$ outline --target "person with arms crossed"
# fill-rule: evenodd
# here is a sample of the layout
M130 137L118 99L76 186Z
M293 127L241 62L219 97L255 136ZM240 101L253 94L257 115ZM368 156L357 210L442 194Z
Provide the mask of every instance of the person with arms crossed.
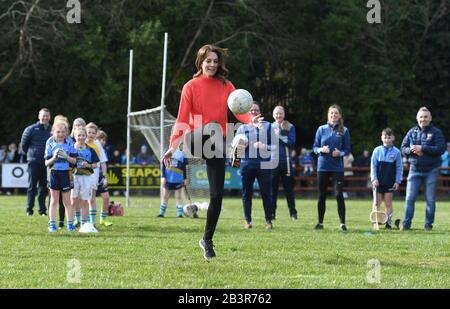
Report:
M28 178L27 203L26 212L28 216L32 216L35 201L36 191L37 191L39 207L39 214L43 216L47 216L45 201L47 193L47 169L44 160L46 141L50 138L52 127L50 124L50 112L47 108L43 108L39 111L38 122L29 126L24 130L21 141L21 147L24 152L27 153L28 167Z
M421 107L418 112L416 117L418 125L410 129L407 133L402 142L401 149L402 153L407 156L410 167L407 179L407 183L405 203L405 211L403 225L403 230L407 231L411 229L412 220L414 216L415 202L422 183L425 187L426 211L424 230L428 232L432 230L435 217L437 181L438 177L438 169L440 162L440 156L445 152L445 139L442 131L433 125L431 112L425 107Z
M294 172L292 168L290 153L296 142L296 134L294 125L285 120L285 109L281 106L276 106L273 111L273 117L275 121L272 125L276 137L279 139L278 144L278 153L272 152L272 155L278 155L278 165L271 171L272 193L272 219L276 218L277 201L280 178L282 183L288 206L290 218L293 220L297 220L297 211L295 205L295 200L294 187L295 183L294 176Z

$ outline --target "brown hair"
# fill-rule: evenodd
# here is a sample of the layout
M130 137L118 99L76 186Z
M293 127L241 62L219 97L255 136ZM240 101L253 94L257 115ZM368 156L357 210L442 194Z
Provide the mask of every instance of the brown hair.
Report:
M107 136L106 132L105 132L102 130L98 130L96 137L96 139L104 139L105 141L107 140Z
M194 78L199 76L203 74L202 67L202 63L206 58L208 52L213 52L217 54L218 58L218 66L217 71L214 77L218 78L224 85L226 82L226 78L228 74L228 69L226 68L224 60L227 55L227 50L210 44L206 44L198 50L196 59L195 64L197 71L193 76Z
M328 109L328 114L331 109L337 109L340 115L339 123L337 132L338 131L341 134L345 133L344 132L344 122L343 117L342 110L340 106L336 104L332 104Z
M99 129L98 127L95 123L91 122L89 123L85 126L86 130L91 129L91 128L95 130L97 133Z
M382 135L394 136L394 131L390 128L386 128L382 130Z

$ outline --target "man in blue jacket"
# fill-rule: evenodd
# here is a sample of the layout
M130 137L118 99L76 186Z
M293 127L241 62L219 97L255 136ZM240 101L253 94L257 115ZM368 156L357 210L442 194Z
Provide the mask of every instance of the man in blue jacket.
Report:
M285 109L281 106L276 106L273 111L273 116L276 121L272 124L275 135L279 140L277 154L275 151L271 153L274 156L278 155L279 164L272 170L271 180L272 182L272 219L276 218L277 201L280 178L282 183L284 190L288 206L290 217L293 220L297 220L297 211L295 205L294 184L295 186L294 177L294 172L292 168L290 153L296 142L296 134L294 125L285 120Z
M402 154L408 157L408 161L410 164L410 168L407 180L405 207L405 213L403 225L403 230L409 230L413 219L415 203L420 187L423 181L425 187L426 209L426 215L424 229L428 231L432 230L435 216L435 202L438 174L438 169L440 162L440 156L445 152L445 139L441 130L431 124L432 119L431 112L425 107L421 107L417 114L417 119L418 125L410 129L404 138L401 147Z
M47 216L45 201L48 189L47 188L47 169L45 165L44 154L47 139L51 136L50 112L47 108L43 108L39 111L38 122L29 126L24 130L21 141L22 148L25 153L27 153L28 167L28 178L27 201L26 213L29 216L33 215L33 210L35 201L36 191L38 195L39 209L39 214L43 216Z

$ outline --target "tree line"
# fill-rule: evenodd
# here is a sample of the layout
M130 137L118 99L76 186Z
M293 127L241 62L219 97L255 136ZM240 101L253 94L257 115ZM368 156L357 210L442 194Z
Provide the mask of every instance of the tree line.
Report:
M189 0L81 1L81 24L67 23L67 10L65 1L50 0L0 1L0 100L4 117L0 123L0 141L19 140L24 127L36 120L39 107L48 107L54 114L64 114L71 120L77 117L96 122L109 133L111 144L125 144L126 126L129 48L134 50L133 111L160 106L164 31L169 33L166 103L170 112L176 116L182 86L195 72L194 62L196 50L208 42L228 49L227 66L230 72L230 79L236 87L248 89L261 104L262 111L267 120L271 120L271 112L276 105L284 105L289 120L296 125L299 146L311 146L317 126L325 122L327 107L337 102L343 109L345 123L350 129L354 154L380 144L379 136L382 128L389 126L397 132L397 142L415 122L415 114L420 106L428 106L433 114L433 119L447 137L449 132L450 64L450 0L381 0L381 24L367 23L367 0L284 1L258 0Z

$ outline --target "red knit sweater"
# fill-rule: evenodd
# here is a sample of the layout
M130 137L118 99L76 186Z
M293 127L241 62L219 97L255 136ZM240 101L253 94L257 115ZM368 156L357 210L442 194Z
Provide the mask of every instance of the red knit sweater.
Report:
M184 85L181 96L177 120L170 141L170 147L174 146L176 140L183 136L185 133L190 132L202 126L215 121L222 127L222 131L224 138L226 135L227 112L227 99L229 95L235 88L231 82L227 80L225 85L218 78L212 78L202 75L192 79ZM238 120L244 123L251 123L252 117L250 112L242 115L234 114ZM197 120L194 121L194 116L198 119L197 117L201 116L201 121ZM176 146L180 143L176 143Z

